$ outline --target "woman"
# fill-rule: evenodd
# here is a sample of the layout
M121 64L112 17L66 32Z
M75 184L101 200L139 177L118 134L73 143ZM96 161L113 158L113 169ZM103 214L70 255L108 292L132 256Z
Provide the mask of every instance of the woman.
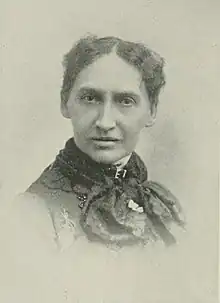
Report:
M90 241L111 245L122 246L135 244L144 245L158 241L168 245L174 244L176 240L172 232L173 224L183 227L184 223L181 213L181 208L176 198L163 186L155 182L149 181L146 167L140 158L134 151L142 129L152 126L155 120L160 91L165 84L165 78L163 70L164 62L160 56L142 44L125 41L115 37L99 38L95 36L89 36L78 41L65 57L64 64L64 75L61 93L61 111L64 117L70 119L73 125L74 137L68 140L64 148L57 156L55 160L28 189L25 195L40 198L45 208L48 212L56 243L62 248L66 232L69 234L70 243L78 237L85 237Z

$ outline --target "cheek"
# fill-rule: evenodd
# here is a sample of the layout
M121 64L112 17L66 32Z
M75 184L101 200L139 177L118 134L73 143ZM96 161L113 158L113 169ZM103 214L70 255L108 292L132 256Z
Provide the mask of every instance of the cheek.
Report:
M131 145L132 145L136 144L139 138L140 133L143 128L142 123L139 123L141 122L136 120L138 119L131 119L130 118L129 123L124 124L122 127L124 136L124 141L125 139L126 144Z
M135 134L140 133L141 131L145 126L149 118L149 115L147 111L145 110L138 110L134 112L133 113L133 114L129 116L129 120L128 118L126 125L127 123L127 129L130 133Z
M86 108L77 104L73 104L69 106L69 111L71 118L72 124L75 132L80 133L80 132L84 132L93 127L96 115L96 112L93 110L88 110L88 108Z
M135 111L134 110L133 114L126 118L126 121L122 126L124 133L124 138L126 142L126 144L131 145L131 146L137 144L138 139L139 141L139 136L142 130L144 129L148 119L148 114L146 110L147 109L139 109Z
M124 133L125 137L127 141L137 141L138 138L140 133L143 128L138 125L131 124L131 125L126 127L126 128L123 129L125 130Z

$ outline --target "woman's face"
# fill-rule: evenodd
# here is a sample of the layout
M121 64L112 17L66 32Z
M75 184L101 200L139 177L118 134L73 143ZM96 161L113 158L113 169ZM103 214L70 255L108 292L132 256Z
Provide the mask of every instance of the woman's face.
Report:
M73 127L75 141L78 147L95 161L108 164L113 163L130 154L135 148L138 141L141 130L146 126L144 125L151 123L154 113L152 113L150 104L147 93L142 82L140 73L136 69L119 58L116 54L112 53L101 58L81 71L74 84L68 102L61 106L62 112L65 117L71 119Z

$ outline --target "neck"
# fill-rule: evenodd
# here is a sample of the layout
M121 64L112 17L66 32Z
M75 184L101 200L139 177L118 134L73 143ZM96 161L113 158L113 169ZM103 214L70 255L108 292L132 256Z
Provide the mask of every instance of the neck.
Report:
M129 154L129 155L122 158L114 163L113 164L117 166L117 167L122 169L128 162L131 156L131 154Z
M102 165L108 165L112 166L110 165L117 166L120 170L120 168L122 169L128 162L130 158L132 153L131 153L120 159L115 162L107 164L101 162L97 162L94 160L87 154L83 151L81 149L74 139L75 138L72 138L75 145L81 153L82 153L92 161L95 163Z

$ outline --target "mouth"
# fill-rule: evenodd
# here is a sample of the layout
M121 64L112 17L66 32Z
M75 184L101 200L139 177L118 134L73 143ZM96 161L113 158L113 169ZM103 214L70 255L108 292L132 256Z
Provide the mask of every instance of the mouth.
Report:
M112 137L92 137L93 142L94 141L105 142L116 142L121 141L119 139Z
M120 140L116 138L112 137L92 137L91 139L95 145L101 148L101 147L106 148L114 147Z

